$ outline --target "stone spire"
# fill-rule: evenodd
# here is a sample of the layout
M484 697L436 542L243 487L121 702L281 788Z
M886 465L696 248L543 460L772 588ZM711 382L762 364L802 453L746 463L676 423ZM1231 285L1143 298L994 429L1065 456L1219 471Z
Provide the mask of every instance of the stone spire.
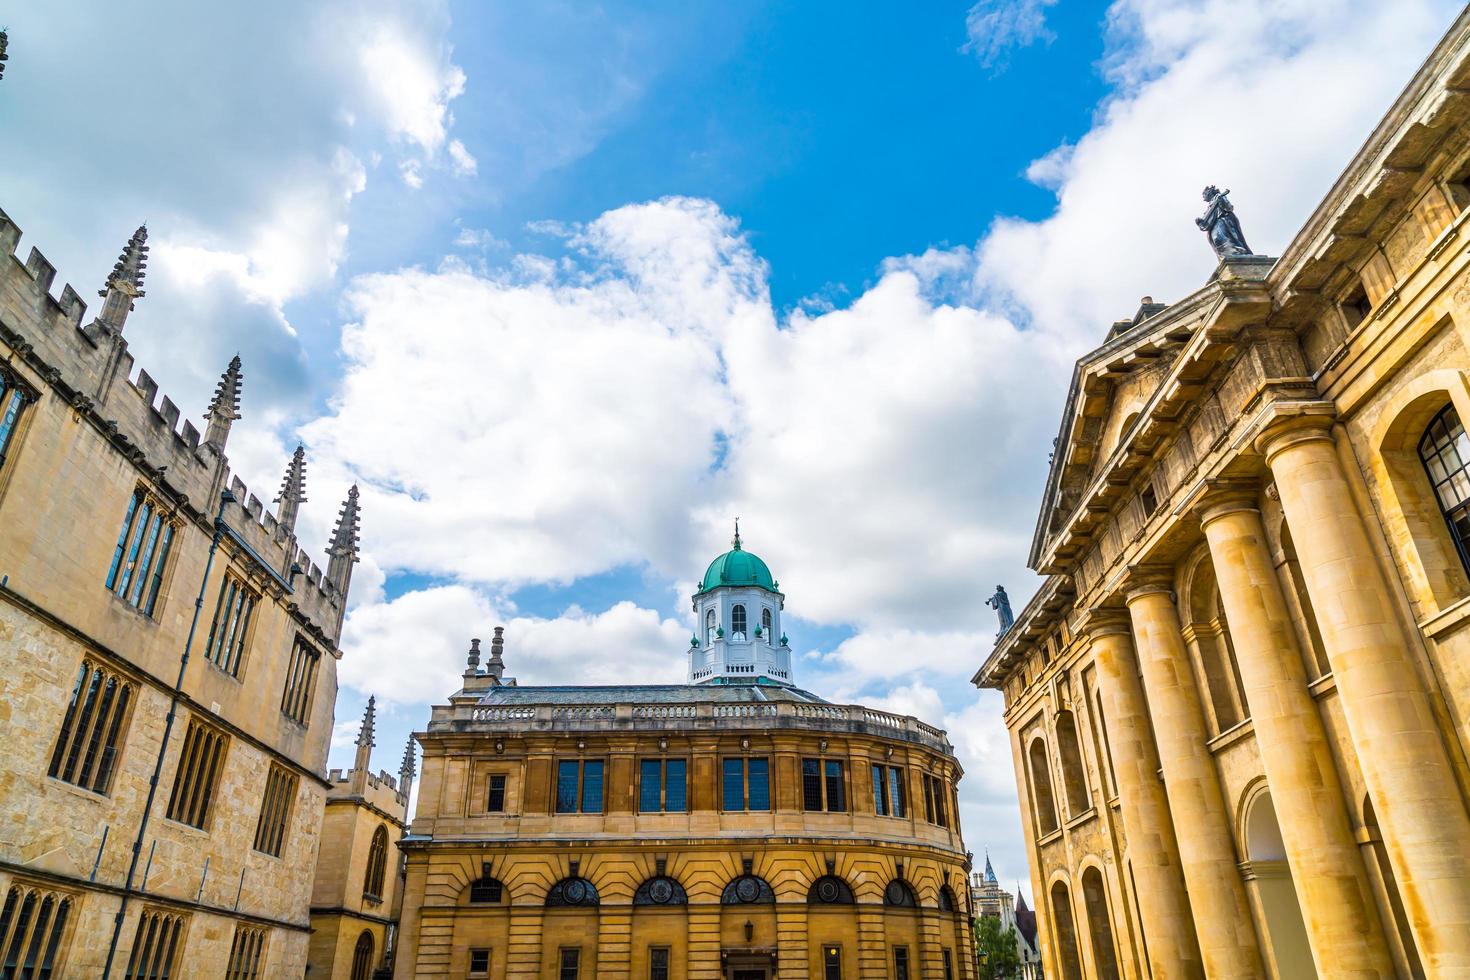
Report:
M479 638L472 638L470 648L467 654L467 665L463 676L468 678L478 676L480 672L479 668L481 655Z
M242 383L241 359L237 353L231 360L216 386L215 392L205 414L207 426L204 442L223 450L230 431L232 422L241 418L239 409Z
M986 855L984 876L986 884L998 884L998 880L991 863L987 850Z
M415 754L415 739L411 732L408 737L403 758L399 769L399 791L405 802L408 800L416 773Z
M348 495L341 508L330 546L326 549L330 559L326 577L344 596L348 591L353 566L359 559L360 532L359 489L355 483L350 489Z
M490 658L487 664L487 673L498 682L502 679L505 665L502 658L504 642L503 638L504 628L497 625L494 629L494 634L491 644L491 651Z
M365 791L367 777L369 773L371 752L375 742L374 735L376 710L375 703L375 695L370 695L365 710L359 734L356 740L356 754L351 777L353 792L360 795Z
M279 525L289 531L294 531L300 505L308 500L304 495L305 457L304 445L298 444L288 465L279 494L274 501L279 504L277 516Z
M104 304L96 319L116 333L121 333L129 313L134 307L134 301L145 295L142 287L145 276L148 250L146 225L140 225L126 245L99 295L104 297Z

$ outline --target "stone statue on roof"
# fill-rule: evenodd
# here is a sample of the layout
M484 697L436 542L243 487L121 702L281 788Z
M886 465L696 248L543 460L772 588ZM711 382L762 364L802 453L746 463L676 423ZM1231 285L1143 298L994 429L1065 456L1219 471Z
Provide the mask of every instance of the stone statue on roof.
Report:
M986 600L986 605L996 610L1000 623L1000 628L998 636L1004 635L1013 624L1014 619L1009 598L1002 585L997 585L995 593Z
M1205 232L1218 258L1222 259L1233 256L1253 254L1243 235L1241 225L1228 198L1229 190L1221 191L1213 184L1203 189L1202 197L1208 206L1205 215L1196 219L1197 226Z

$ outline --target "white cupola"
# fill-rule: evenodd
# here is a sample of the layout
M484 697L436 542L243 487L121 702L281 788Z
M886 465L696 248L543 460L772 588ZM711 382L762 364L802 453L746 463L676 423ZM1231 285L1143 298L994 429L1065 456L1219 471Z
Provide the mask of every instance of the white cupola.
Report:
M697 624L689 651L689 684L722 684L734 682L792 684L791 653L780 624L784 598L765 561L743 548L737 519L731 550L719 556L710 564L691 600Z

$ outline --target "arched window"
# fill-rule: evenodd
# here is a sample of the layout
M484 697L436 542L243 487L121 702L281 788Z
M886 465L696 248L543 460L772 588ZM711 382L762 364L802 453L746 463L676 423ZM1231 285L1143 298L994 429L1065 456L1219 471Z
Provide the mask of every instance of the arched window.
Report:
M833 875L826 875L816 880L809 889L808 900L809 904L843 905L855 904L855 899L852 890L844 880Z
M498 904L502 902L504 897L504 889L502 881L489 876L483 876L470 884L469 898L470 904Z
M1036 737L1032 742L1028 753L1030 765L1032 800L1036 837L1043 837L1057 830L1059 826L1058 817L1053 794L1046 748L1044 740Z
M1118 980L1119 972L1114 945L1104 881L1101 872L1095 867L1089 867L1082 874L1082 886L1094 961L1100 980Z
M895 878L889 882L884 891L884 904L888 906L910 908L917 908L917 901L913 889L907 882L899 878Z
M938 907L940 911L949 912L955 912L957 906L954 894L954 891L946 884L941 886L938 896Z
M706 648L710 647L716 639L717 623L716 613L714 609L709 609L706 614L705 620L706 628Z
M597 890L591 882L581 877L569 877L562 880L552 887L547 896L545 903L547 907L559 907L598 906L600 902Z
M350 980L369 980L372 964L374 948L374 941L370 931L364 930L359 936L354 949Z
M688 898L685 889L674 879L664 874L649 879L642 883L635 893L633 905L664 906L688 905Z
M732 609L731 617L732 625L732 640L745 640L747 631L747 615L745 606L741 604L735 604Z
M1074 818L1087 811L1091 804L1087 788L1085 772L1074 715L1069 710L1057 713L1055 726L1069 816Z
M1418 450L1462 563L1470 570L1470 469L1466 466L1470 458L1470 442L1453 405L1447 405L1430 422L1419 441Z
M764 879L748 872L732 880L724 889L721 899L722 904L774 904L775 900L772 888Z
M768 645L772 643L773 617L769 608L762 608L762 634Z
M1070 901L1070 894L1067 885L1061 881L1056 881L1051 888L1051 912L1053 920L1053 936L1057 949L1056 954L1060 965L1062 980L1083 980L1083 975L1077 941L1077 936Z
M374 833L369 850L364 885L364 898L374 903L382 900L386 865L388 839L385 827L380 825Z

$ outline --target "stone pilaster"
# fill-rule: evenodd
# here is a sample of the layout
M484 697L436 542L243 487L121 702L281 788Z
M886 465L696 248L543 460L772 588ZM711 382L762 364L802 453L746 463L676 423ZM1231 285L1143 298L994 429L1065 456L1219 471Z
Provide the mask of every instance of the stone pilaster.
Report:
M861 980L885 980L889 975L886 941L882 906L858 905L858 975Z
M1196 937L1166 792L1159 776L1160 760L1154 743L1127 614L1120 611L1094 610L1084 625L1098 671L1098 688L1103 704L1124 828L1152 975L1156 980L1199 979L1205 974Z
M1325 653L1332 668L1349 732L1378 818L1425 968L1430 976L1470 976L1470 822L1422 680L1392 606L1390 586L1382 574L1340 462L1326 418L1304 416L1267 433L1258 443L1274 476L1309 595L1316 610Z
M1320 976L1393 977L1393 965L1344 804L1344 799L1326 730L1309 690L1298 642L1267 545L1253 490L1212 494L1202 512L1202 521L1251 714L1253 726L1317 968Z
M776 923L779 967L781 978L791 977L795 980L807 980L810 974L811 947L809 947L807 909L805 905L777 905Z
M1164 580L1143 581L1129 593L1127 600L1180 857L1205 973L1212 978L1254 978L1264 975L1257 937L1239 870L1229 817L1214 761L1207 747L1207 728L1173 596Z
M513 905L511 909L506 957L506 978L536 978L540 976L542 951L542 931L543 909L539 904L534 906Z
M723 973L721 961L720 917L721 907L717 904L703 906L689 905L688 926L688 975L691 980L721 980Z
M632 928L632 905L607 905L599 908L598 929L597 976L609 980L628 980L631 974Z

